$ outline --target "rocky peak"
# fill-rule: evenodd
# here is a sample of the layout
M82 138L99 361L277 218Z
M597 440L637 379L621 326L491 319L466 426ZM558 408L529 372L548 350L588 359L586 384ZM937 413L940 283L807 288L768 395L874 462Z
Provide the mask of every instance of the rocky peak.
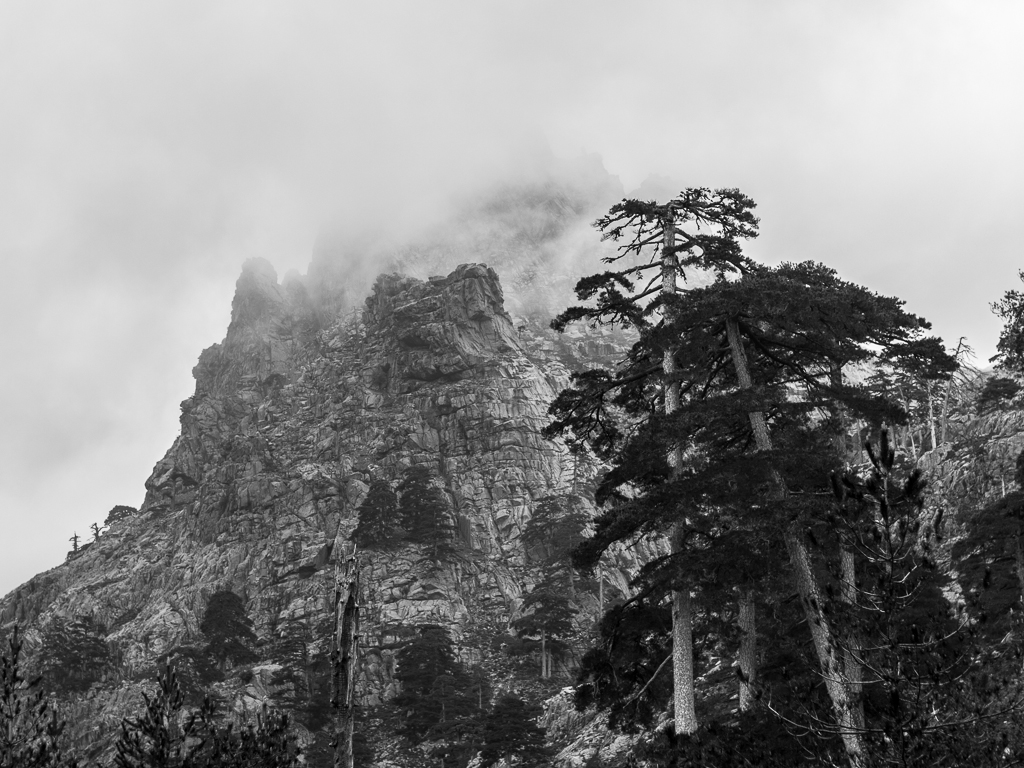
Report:
M241 274L236 282L236 288L232 303L231 325L229 327L229 337L232 331L244 326L251 326L270 319L278 319L287 302L279 285L276 271L270 263L262 258L250 258L243 263Z
M292 357L298 348L305 346L320 329L321 319L300 277L288 275L283 285L279 284L276 271L269 262L261 258L253 258L244 262L232 302L231 321L224 341L205 350L193 372L197 382L197 392L225 393L251 382L265 382L272 377L288 379L292 371Z
M505 355L522 354L511 319L504 309L502 291L496 272L485 265L469 264L460 266L447 277L433 277L425 281L396 275L381 276L376 283L364 310L364 322L388 347L382 372L392 392L408 393L429 382L442 380L452 382L468 376L474 369L496 365Z
M449 628L464 659L499 671L498 641L521 610L523 592L538 580L520 539L538 501L548 494L569 493L595 470L571 458L565 448L542 437L550 401L567 380L572 343L554 341L552 331L511 321L496 272L483 264L463 264L445 276L421 280L395 275L379 277L362 313L324 314L302 277L288 276L282 285L267 261L249 260L239 278L226 338L203 352L195 368L196 392L182 404L181 434L152 471L139 515L119 522L76 557L27 583L0 602L0 627L19 621L31 638L47 617L87 614L108 629L104 641L117 649L118 669L86 697L73 702L76 723L115 723L139 704L140 685L162 656L194 652L205 643L198 629L209 595L227 588L242 597L260 640L261 663L251 681L235 676L218 685L242 710L287 694L259 670L286 668L301 676L315 674L281 654L283 633L306 638L302 658L322 659L327 652L335 553L343 551L357 523L358 509L374 477L396 483L410 465L428 466L447 497L462 543L459 557L439 565L414 546L363 554L364 640L358 695L370 706L394 696L394 653L409 626L436 622ZM624 582L610 566L605 580Z

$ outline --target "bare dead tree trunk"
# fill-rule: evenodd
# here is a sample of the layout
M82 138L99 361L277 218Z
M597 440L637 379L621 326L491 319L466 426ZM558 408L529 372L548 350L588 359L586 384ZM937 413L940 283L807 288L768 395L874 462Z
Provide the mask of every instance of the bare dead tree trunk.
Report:
M332 707L335 711L336 735L334 755L334 768L354 768L353 747L354 723L354 698L355 678L358 647L359 606L358 602L359 574L355 545L347 542L343 560L336 565L334 606L335 630L332 640Z
M862 734L856 725L841 657L830 622L824 612L825 602L815 578L802 533L796 526L790 525L785 530L784 539L794 570L796 584L808 623L826 687L835 712L840 734L852 768L865 768L867 759ZM736 318L729 317L726 324L727 335L740 389L751 390L753 385ZM763 412L751 410L748 414L758 451L772 451L772 443ZM783 500L788 493L780 475L775 470L774 475L777 495Z
M675 730L677 734L692 734L698 729L695 702L692 637L692 614L690 590L685 586L672 594L674 709ZM675 224L674 211L670 208L662 224L664 235L661 257L662 297L672 297L678 292L678 257L675 251ZM670 415L680 409L680 384L675 378L677 371L674 347L664 350L662 364L665 381L665 414ZM682 447L676 444L670 451L668 457L673 481L677 478L682 466ZM671 534L673 553L679 552L683 542L677 527ZM671 321L674 314L670 304L662 311L666 321Z

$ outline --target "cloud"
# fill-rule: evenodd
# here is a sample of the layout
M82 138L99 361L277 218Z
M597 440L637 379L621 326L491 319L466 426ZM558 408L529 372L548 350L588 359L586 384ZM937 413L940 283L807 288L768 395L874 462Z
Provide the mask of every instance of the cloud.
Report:
M1024 97L1016 83L1024 55L1016 38L1024 8L1007 2L826 5L814 2L611 2L423 3L8 2L0 5L0 256L4 267L0 323L5 375L0 382L2 512L5 523L40 522L15 532L25 559L0 558L0 592L61 557L72 528L82 529L116 503L139 503L143 478L177 432L176 403L191 392L190 370L200 350L223 336L238 268L246 257L265 256L279 271L304 270L324 229L369 232L397 242L451 217L465 199L493 192L495 180L517 177L539 143L564 159L595 152L629 190L655 172L687 185L736 186L758 200L763 232L750 251L768 261L818 259L880 292L901 295L950 339L966 332L981 355L990 354L999 328L986 306L1016 281Z

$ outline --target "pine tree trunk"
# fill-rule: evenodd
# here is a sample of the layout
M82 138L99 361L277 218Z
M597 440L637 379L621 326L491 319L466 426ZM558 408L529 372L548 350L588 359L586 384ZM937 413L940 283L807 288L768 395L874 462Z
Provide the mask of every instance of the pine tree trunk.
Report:
M754 691L757 673L756 618L754 595L752 590L745 590L741 593L739 605L739 623L741 634L739 661L741 676L739 699L739 708L742 713L748 711L753 707L755 699Z
M943 399L943 404L940 422L940 444L944 444L946 441L948 422L948 413L951 387L952 387L952 378L947 382Z
M856 635L851 635L847 640L843 653L844 674L849 687L853 723L862 730L865 724L862 698L863 678L863 668L858 659L861 649L861 643ZM840 558L842 575L841 598L851 608L857 604L856 571L855 557L853 551L845 545L841 544Z
M748 684L741 680L740 691L740 708L743 712L753 704L752 685L757 676L756 657L756 617L752 590L745 589L741 600L739 622L741 634L740 651L740 667L744 677L748 677ZM740 337L738 323L734 318L728 318L726 328L731 354L741 389L748 390L753 387L748 364ZM764 416L761 412L751 411L748 416L754 433L756 446L759 451L771 450L771 442ZM785 498L785 489L780 477L776 475L776 488L775 495L780 499ZM747 648L751 649L748 653L744 652Z
M541 679L547 679L547 662L546 639L546 634L543 628L541 630Z
M857 726L854 710L850 701L848 688L843 669L843 661L839 656L830 624L823 611L824 601L814 577L806 547L798 533L791 526L785 533L785 541L794 570L797 589L806 614L813 642L822 672L822 676L834 710L837 724L852 768L864 768L867 764L862 732Z
M914 428L912 420L909 416L910 412L910 405L909 400L904 393L902 388L898 388L897 390L900 396L904 400L904 405L908 415L908 422L906 428L912 456L916 459L918 455L917 450L917 446L914 439Z
M1016 537L1016 566L1018 578L1021 590L1022 600L1024 600L1024 533L1019 525Z
M849 686L850 703L853 714L853 720L860 729L864 727L864 717L862 695L863 668L858 659L862 651L862 643L856 633L847 637L843 653L844 673ZM846 540L840 535L841 599L851 608L857 604L856 563L854 551ZM850 458L847 451L848 417L845 408L840 404L836 404L832 410L837 424L836 450L839 462L846 468ZM837 390L843 385L842 365L833 364L831 370L831 385Z
M694 692L691 595L688 590L680 590L673 593L672 614L673 640L673 658L674 712L676 734L693 734L697 729Z
M805 612L827 691L834 708L837 724L852 768L864 768L867 759L862 734L856 725L843 668L831 626L823 611L825 602L814 576L809 556L800 531L795 525L788 525L783 537L793 566L797 589ZM739 332L738 320L729 317L726 324L728 339L740 389L752 390L753 384ZM771 451L772 445L763 412L752 411L748 414L758 451ZM781 477L774 471L777 492L784 498L786 490Z
M935 422L934 409L932 386L932 382L926 382L926 387L928 406L929 421L931 441L933 450L937 447L936 428Z
M676 734L692 734L698 729L695 702L692 635L691 594L689 588L673 591L672 603L674 707L675 729ZM675 233L674 212L670 208L663 222L664 237L661 257L662 297L674 296L678 291L678 258L675 252ZM670 415L680 409L680 384L674 378L677 371L674 348L664 349L662 365L665 378L665 414ZM672 480L677 478L682 466L682 448L677 445L669 451ZM677 529L671 535L672 552L679 552L683 543ZM673 313L671 306L663 310L665 322L671 322Z

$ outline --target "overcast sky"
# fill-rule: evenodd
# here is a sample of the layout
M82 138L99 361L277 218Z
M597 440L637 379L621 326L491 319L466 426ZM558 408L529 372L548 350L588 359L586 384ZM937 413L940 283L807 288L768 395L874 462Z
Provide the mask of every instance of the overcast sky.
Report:
M763 234L749 252L767 261L815 259L880 292L900 296L951 342L965 334L983 359L992 354L1000 326L987 307L1017 281L1022 190L1024 4L1017 2L763 2L338 2L8 2L0 3L0 323L0 595L62 560L73 531L83 534L115 504L141 504L144 480L177 433L178 404L194 389L190 371L202 349L223 338L239 266L246 257L264 256L283 272L306 268L317 233L328 218L379 226L428 213L435 200L506 173L523 147L546 142L559 157L596 152L629 190L654 172L691 186L737 186L758 201Z

